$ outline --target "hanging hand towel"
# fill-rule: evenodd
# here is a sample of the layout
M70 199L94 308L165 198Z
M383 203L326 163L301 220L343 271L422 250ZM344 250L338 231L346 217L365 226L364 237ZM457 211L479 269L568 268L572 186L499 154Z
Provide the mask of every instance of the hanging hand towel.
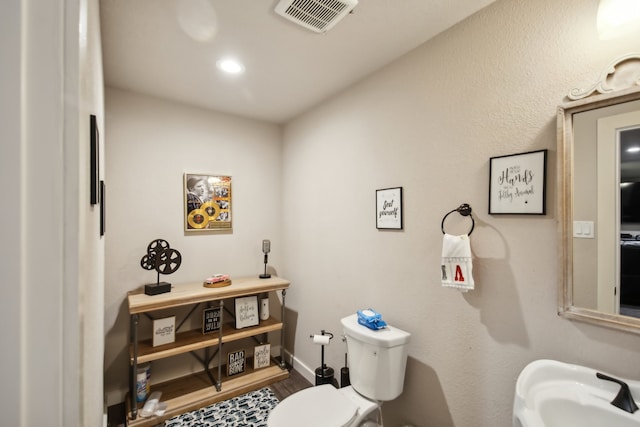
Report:
M456 288L464 292L474 289L474 281L472 275L472 260L469 236L465 235L455 236L444 233L443 242L441 266L442 286Z

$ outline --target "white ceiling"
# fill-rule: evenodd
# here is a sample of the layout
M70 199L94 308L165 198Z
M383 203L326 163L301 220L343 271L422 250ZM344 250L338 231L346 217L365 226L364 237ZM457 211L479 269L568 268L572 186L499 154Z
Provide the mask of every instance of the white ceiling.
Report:
M361 0L353 12L324 34L315 33L289 21L273 12L278 0L100 0L104 74L106 85L246 117L277 123L283 123L356 82L489 4L495 0ZM214 63L223 56L233 56L244 62L247 72L238 76L221 75Z

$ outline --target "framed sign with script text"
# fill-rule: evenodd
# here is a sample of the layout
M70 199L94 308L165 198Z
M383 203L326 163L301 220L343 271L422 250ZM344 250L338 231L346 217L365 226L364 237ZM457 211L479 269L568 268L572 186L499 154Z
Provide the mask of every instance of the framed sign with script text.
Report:
M270 344L262 344L254 347L254 371L261 368L270 367Z
M402 187L398 187L394 188L376 190L376 229L395 229L399 230L403 229L402 195Z
M251 296L235 298L235 325L236 329L246 328L244 327L254 326L259 324L258 305L258 299L256 295Z
M489 207L489 214L525 214L542 215L546 214L546 175L547 149L543 150L490 158Z
M153 338L152 343L153 347L161 345L175 342L175 316L170 316L165 318L155 319L153 321Z

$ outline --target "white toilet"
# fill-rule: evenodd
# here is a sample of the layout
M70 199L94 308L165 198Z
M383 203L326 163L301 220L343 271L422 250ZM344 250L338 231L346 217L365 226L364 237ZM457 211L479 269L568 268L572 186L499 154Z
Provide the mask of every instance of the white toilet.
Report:
M338 389L329 384L308 388L293 394L282 401L270 413L267 423L267 427L360 427L381 406L381 402L395 399L402 393L407 359L407 344L410 337L409 333L391 326L378 330L372 330L358 323L357 314L341 319L347 342L348 360L351 386Z

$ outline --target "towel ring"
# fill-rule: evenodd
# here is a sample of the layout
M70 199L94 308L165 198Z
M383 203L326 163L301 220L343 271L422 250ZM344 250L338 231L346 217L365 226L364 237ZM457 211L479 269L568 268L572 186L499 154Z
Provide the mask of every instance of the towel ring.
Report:
M468 232L468 236L470 236L474 229L475 225L475 221L472 215L472 209L469 204L464 203L457 208L452 210L445 215L442 220L441 225L441 229L443 234L445 234L444 225L445 220L451 213L456 212L460 213L460 215L464 216L468 216L472 222L470 231Z

